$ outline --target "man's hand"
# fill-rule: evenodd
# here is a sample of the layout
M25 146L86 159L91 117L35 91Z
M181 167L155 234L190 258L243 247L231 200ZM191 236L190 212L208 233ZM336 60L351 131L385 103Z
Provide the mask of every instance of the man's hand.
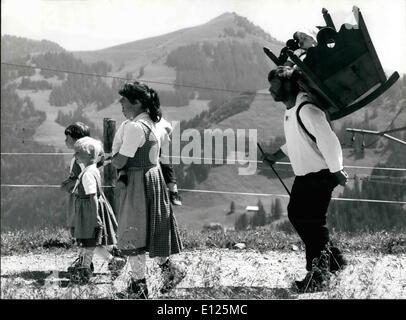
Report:
M348 178L348 174L343 170L341 170L333 173L339 185L344 186L346 185Z
M264 153L262 156L262 161L265 162L266 162L272 165L276 163L275 162L279 159L275 156L275 154L268 153Z
M285 155L281 149L278 149L277 151L271 154L272 153L267 153L263 152L261 157L264 162L266 162L265 161L271 165L276 164L274 163L284 158L285 156Z

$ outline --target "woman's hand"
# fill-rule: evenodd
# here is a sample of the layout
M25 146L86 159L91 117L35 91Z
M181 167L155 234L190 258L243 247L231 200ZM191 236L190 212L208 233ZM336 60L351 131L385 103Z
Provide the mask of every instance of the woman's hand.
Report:
M123 168L126 164L128 160L128 157L124 156L119 153L118 153L114 155L111 160L111 164L117 169L119 169Z

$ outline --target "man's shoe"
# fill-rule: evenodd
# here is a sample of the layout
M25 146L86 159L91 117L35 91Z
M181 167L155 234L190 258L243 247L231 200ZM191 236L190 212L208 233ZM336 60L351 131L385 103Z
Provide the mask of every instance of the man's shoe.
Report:
M329 255L326 250L322 250L319 258L314 258L312 262L312 270L308 272L303 280L299 281L295 281L295 284L299 293L314 292L323 291L327 289L329 284L330 276L330 266Z
M109 263L108 264L108 269L111 273L111 277L113 281L114 280L120 275L122 270L126 264L127 262L128 261L124 258L118 257L113 257Z
M186 271L178 265L174 263L169 259L163 264L161 265L160 266L162 272L163 280L163 284L160 290L161 294L164 294L169 292L170 291L185 278L186 274Z
M171 203L174 205L178 206L182 206L181 198L178 193L178 192L169 191L169 195Z
M329 246L328 251L329 251L330 267L330 272L336 272L340 271L345 268L346 265L348 264L342 253L337 247L333 246Z
M295 283L298 293L311 293L323 291L327 289L328 288L329 278L322 274L323 273L319 270L312 270L307 273L304 279L299 281L295 281Z

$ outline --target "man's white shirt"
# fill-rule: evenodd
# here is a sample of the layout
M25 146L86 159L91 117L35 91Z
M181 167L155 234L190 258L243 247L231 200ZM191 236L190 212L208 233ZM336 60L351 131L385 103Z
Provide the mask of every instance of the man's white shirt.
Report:
M297 109L300 104L305 101L309 101L308 95L301 92L297 97L295 106L285 111L284 124L284 130L286 139L286 143L280 148L289 158L295 175L300 176L313 172L317 172L324 169L328 169L332 172L336 172L343 169L343 159L341 145L335 133L333 132L324 112L316 106L312 104L307 104L302 107L299 113L302 122L305 127L316 139L316 144L312 140L299 124L296 114Z

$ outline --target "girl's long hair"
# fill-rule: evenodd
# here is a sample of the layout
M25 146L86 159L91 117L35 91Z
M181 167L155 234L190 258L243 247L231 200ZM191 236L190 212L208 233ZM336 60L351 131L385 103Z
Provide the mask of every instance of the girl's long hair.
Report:
M148 113L153 122L159 122L162 117L162 112L160 108L160 102L159 97L157 93L154 89L150 88L145 84L142 84L136 81L131 83L127 83L120 89L118 93L122 96L126 97L130 103L134 104L138 100L140 101L143 107Z

